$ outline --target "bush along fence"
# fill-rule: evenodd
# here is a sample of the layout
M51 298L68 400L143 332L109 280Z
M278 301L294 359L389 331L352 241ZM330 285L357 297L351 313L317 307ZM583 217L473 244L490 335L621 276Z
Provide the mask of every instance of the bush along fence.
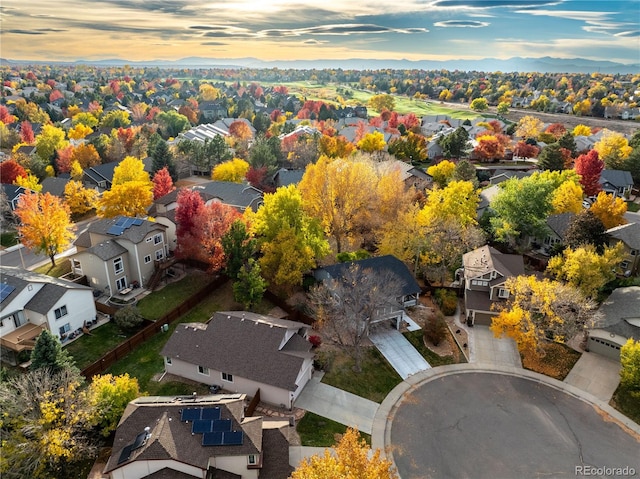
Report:
M83 369L80 373L89 380L94 376L102 373L117 361L132 352L138 346L151 338L164 329L166 325L170 324L188 312L207 297L211 292L225 284L229 278L225 275L221 275L208 284L202 289L192 295L179 305L160 318L144 327L138 332L128 339L124 341L93 363Z
M303 312L299 310L294 308L290 305L284 300L273 293L267 289L263 297L286 312L288 316L287 319L293 321L297 321L309 325L313 325L315 321L314 317L309 316Z

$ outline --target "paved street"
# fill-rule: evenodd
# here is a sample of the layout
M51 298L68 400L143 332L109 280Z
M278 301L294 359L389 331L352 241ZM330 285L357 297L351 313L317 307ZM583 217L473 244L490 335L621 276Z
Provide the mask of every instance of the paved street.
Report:
M469 478L478 479L552 477L576 477L576 466L615 467L629 466L640 472L640 435L622 427L614 418L595 406L543 383L525 378L485 372L468 372L436 377L406 390L394 407L392 422L388 422L388 435L385 439L402 479L443 478ZM380 415L388 416L388 412L381 410Z
M584 352L565 379L564 382L579 388L605 402L610 401L620 381L619 371L621 367L619 362L591 352Z
M316 372L295 401L295 406L348 426L355 427L360 431L371 434L372 424L379 404L326 384L321 383L322 373Z
M391 328L381 327L370 334L369 338L400 376L405 379L411 375L430 368L432 368L423 357L403 335L395 329Z

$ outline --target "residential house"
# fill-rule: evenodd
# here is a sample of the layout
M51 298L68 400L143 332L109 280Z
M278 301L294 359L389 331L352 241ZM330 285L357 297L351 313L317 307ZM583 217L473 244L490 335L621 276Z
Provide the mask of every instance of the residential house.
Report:
M400 294L397 298L390 298L390 302L395 304L388 310L380 311L377 317L371 321L372 324L384 321L393 321L398 330L401 326L404 313L404 308L416 305L421 291L420 287L406 265L392 254L349 262L339 263L318 268L313 273L316 280L321 282L332 279L338 280L346 274L355 264L363 271L370 270L378 274L383 278L387 276L394 278L399 286Z
M493 185L488 187L481 190L479 196L480 196L480 200L477 207L477 218L480 219L485 213L489 208L491 203L501 190L501 188L497 185Z
M64 193L66 185L71 181L69 177L65 178L65 177L60 176L58 177L47 177L41 182L42 187L41 194L47 193L60 198L64 198Z
M90 187L97 188L101 191L109 190L112 185L115 167L116 168L120 162L110 162L83 169L83 175L82 179L85 186Z
M0 340L2 359L15 364L17 353L34 348L35 340L42 330L47 329L63 341L68 333L76 331L84 326L86 321L94 320L96 313L92 288L68 281L9 266L0 266Z
M421 191L432 188L433 182L433 177L421 170L415 167L410 163L398 160L387 160L376 164L379 171L386 172L398 172L406 188L410 188L413 187Z
M23 195L28 191L32 191L19 186L12 184L8 184L2 183L1 186L4 193L6 197L10 210L14 211L18 205L19 198Z
M273 181L276 187L277 188L293 184L297 185L301 180L306 170L289 170L285 168L281 168L274 174Z
M78 252L71 257L72 272L79 275L86 275L90 285L94 288L102 290L109 295L113 295L136 284L142 286L148 283L155 271L156 263L163 260L167 257L169 250L165 231L167 227L159 223L141 219L120 216L101 220L91 223L86 231L79 236L74 243Z
M190 478L211 479L287 479L294 469L289 464L288 426L259 417L244 417L245 396L238 394L197 397L141 397L131 402L126 408L116 431L112 451L103 472L104 476L110 479L138 479L147 478L186 479Z
M213 101L206 101L199 104L199 109L200 113L204 119L209 120L215 121L222 118L226 118L228 115L228 111L226 107L221 102Z
M218 127L213 124L201 124L203 125L198 125L190 129L179 134L179 138L194 141L205 142L206 140L210 140L217 136L221 136L225 137L229 135L228 130Z
M522 179L529 176L533 173L534 169L524 170L526 171L518 170L508 170L500 169L495 171L493 175L490 177L489 181L491 185L496 185L504 181L514 178L518 179Z
M610 247L622 242L624 248L623 253L623 259L617 269L617 273L626 276L634 276L640 274L640 223L630 222L610 229L606 231L609 238Z
M601 171L600 184L603 191L616 197L628 198L633 187L633 179L631 174L629 171L619 170L609 170L605 169Z
M165 358L165 372L209 385L221 385L224 390L255 396L259 389L261 401L291 408L313 372L313 354L307 337L311 328L306 324L243 311L224 311L215 313L207 323L187 323L179 325L167 342L161 353Z
M631 338L640 342L640 286L630 286L616 289L601 305L599 310L604 318L588 331L587 349L591 351L619 361L621 347Z
M467 325L490 325L493 317L499 313L494 307L509 298L509 290L504 286L507 279L524 274L524 263L522 255L504 254L490 246L486 245L463 255L463 271L465 288L464 295Z
M553 247L564 243L564 238L567 230L571 222L576 214L569 212L564 213L558 214L548 216L546 221L547 227L547 235L543 238L532 238L531 241L535 248L537 246L543 249L543 253L549 255L552 251Z

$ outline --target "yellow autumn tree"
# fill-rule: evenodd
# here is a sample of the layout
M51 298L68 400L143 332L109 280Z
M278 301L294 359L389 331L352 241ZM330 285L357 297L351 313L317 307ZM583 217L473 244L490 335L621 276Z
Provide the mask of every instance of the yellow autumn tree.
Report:
M579 183L572 181L565 181L553 192L551 202L553 209L553 214L559 214L569 212L577 214L582 211L583 191Z
M544 123L539 119L533 116L527 115L519 120L515 133L515 136L526 139L527 138L537 138L544 129Z
M52 266L56 266L55 255L60 253L66 249L74 238L73 230L75 226L71 221L69 208L61 199L48 193L42 194L28 192L20 197L15 213L21 222L17 229L22 238L22 243L27 247L38 253L46 254L50 258Z
M202 83L199 87L200 98L204 101L213 101L219 97L219 90L212 85L208 83Z
M110 190L103 193L102 198L98 201L97 210L99 217L108 218L121 215L131 217L140 216L145 216L148 208L153 200L153 184L144 168L142 161L130 156L124 159L114 170L113 182Z
M65 203L68 205L72 214L77 215L81 215L94 208L98 198L98 192L94 189L84 188L81 182L73 180L67 183L64 190Z
M427 174L433 177L433 181L443 189L447 184L453 177L456 167L455 163L448 160L443 160L437 164L430 166L427 170Z
M602 287L615 278L615 268L623 259L623 246L619 242L615 247L605 247L602 253L598 253L593 245L589 244L574 249L566 248L562 253L551 258L548 264L546 271L558 279L563 280L577 288L587 297L594 298Z
M79 140L83 139L87 136L93 132L92 128L81 123L78 123L76 126L69 129L68 134L69 139L75 140Z
M375 131L365 135L357 144L357 147L362 151L370 153L383 150L386 145L384 138L384 136L381 132Z
M39 192L42 191L42 184L40 184L39 179L35 176L30 173L26 176L18 176L14 182L16 185L35 192Z
M82 167L78 161L72 161L71 165L70 176L73 180L81 180L83 175L83 171Z
M235 158L231 160L221 163L213 168L212 175L212 179L216 181L224 181L238 183L242 183L242 182L250 168L249 163L239 158Z
M586 125L580 124L575 127L572 131L573 136L590 136L591 134L591 128Z
M371 451L371 449L361 437L358 431L349 427L335 447L335 455L326 449L323 455L315 455L302 461L292 475L292 479L400 479L390 461L382 457L380 450Z
M627 211L627 203L621 198L615 197L611 194L601 191L597 196L595 202L591 205L590 210L593 214L601 220L605 228L608 229L627 223L627 221L624 217L624 215Z
M470 181L451 181L447 186L441 189L437 189L431 190L428 194L426 202L420 214L421 220L426 225L432 224L439 220L454 220L464 226L477 224L477 207L480 200L478 192Z
M598 152L599 157L605 164L607 169L624 169L624 162L629 156L633 149L629 144L628 141L623 134L606 129L602 133L601 139L593 145L593 149Z
M126 373L122 375L116 376L109 374L94 376L88 389L87 395L92 408L99 413L96 418L99 427L103 436L108 436L115 430L124 411L129 402L140 396L140 392L137 378L131 377Z

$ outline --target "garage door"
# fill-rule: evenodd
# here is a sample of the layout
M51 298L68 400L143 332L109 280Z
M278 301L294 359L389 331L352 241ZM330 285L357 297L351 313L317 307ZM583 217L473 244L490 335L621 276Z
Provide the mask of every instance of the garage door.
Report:
M475 319L474 324L477 325L481 325L490 326L492 322L492 319L495 315L488 313L482 313L476 312L475 315Z
M620 359L620 346L616 344L605 339L599 338L589 337L589 351L594 352L613 359L618 360Z

